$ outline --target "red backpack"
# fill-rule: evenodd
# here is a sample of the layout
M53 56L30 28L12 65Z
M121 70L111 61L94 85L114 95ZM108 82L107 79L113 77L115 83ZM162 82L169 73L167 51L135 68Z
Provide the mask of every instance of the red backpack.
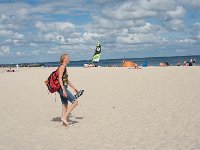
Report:
M59 66L58 69L56 71L52 72L48 78L45 82L46 85L49 91L49 92L53 93L58 91L60 89L60 85L58 79Z

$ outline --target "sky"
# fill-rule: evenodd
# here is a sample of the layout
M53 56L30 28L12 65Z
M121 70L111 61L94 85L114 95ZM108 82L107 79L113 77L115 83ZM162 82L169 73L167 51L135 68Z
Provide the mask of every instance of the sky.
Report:
M102 59L147 57L170 56L195 55L200 55L200 0L73 0L0 0L0 63L45 62L59 61L59 56L63 53L68 53L71 60L90 60L94 52L95 46L98 40L102 46Z

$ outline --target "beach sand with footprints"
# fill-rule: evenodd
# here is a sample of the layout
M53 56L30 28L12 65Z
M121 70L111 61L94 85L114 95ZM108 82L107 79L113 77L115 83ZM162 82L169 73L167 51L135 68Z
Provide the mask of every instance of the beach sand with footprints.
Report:
M55 68L20 68L18 72L0 73L0 150L24 149L41 150L47 149L52 150L58 149L61 150L142 150L196 150L200 149L200 71L200 67L169 67L165 68L157 67L149 67L137 70L125 68L103 68L68 68L69 77L79 90L85 90L84 94L79 99L79 105L70 115L68 119L69 127L63 127L60 119L61 113L61 102L58 94L48 94L44 81Z

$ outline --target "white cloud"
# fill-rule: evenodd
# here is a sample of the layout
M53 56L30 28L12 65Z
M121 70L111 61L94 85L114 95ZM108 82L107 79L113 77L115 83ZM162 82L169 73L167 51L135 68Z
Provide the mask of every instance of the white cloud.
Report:
M66 33L74 31L75 25L69 22L58 22L44 23L40 21L36 23L35 26L40 30L44 32L56 31L61 32L68 32Z
M39 33L38 37L39 38L34 41L43 42L53 42L57 43L62 44L66 42L65 37L63 35L65 34L61 35L62 34L55 32L50 33L52 32L48 33L42 33L44 34Z
M21 19L19 20L25 20L29 19L29 15L30 11L28 8L22 8L24 7L20 8L22 9L16 10L16 17L19 18Z
M187 2L190 4L192 5L190 6L196 7L194 8L200 9L200 1L198 0L191 0Z
M184 23L183 20L177 19L172 19L174 20L170 20L168 24L168 27L173 30L179 30L183 28L184 27Z
M0 20L1 22L7 20L8 18L6 15L2 14L0 16Z
M196 40L197 38L200 42L200 32L198 32L196 36Z
M167 11L167 14L172 18L180 18L184 17L184 16L186 12L186 10L181 6L177 6L175 10L171 10Z
M12 38L19 39L24 39L24 35L20 33L15 32Z
M159 25L155 25L147 22L143 24L144 25L130 27L128 31L130 32L128 33L149 33L154 32L159 33L165 31L165 29Z
M58 47L54 47L52 48L46 52L48 53L46 54L60 54L61 52L60 48Z
M49 41L62 43L66 43L72 34L74 36L76 32L75 31L75 25L69 22L52 22L44 23L40 21L39 21L34 25L39 29L38 32L38 36L39 38L35 40L37 41L38 39L42 41Z
M102 4L108 4L106 3L116 2L116 0L94 0L94 2ZM127 1L125 0L120 0L120 2Z
M27 4L19 2L14 2L16 3L1 3L0 8L0 12L1 14L12 15L16 15L16 11L19 10L23 8L29 8L31 7Z
M0 37L7 37L15 39L23 39L24 37L24 35L20 33L14 32L10 30L0 30Z
M187 39L179 40L180 43L185 44L192 44L196 43L196 40L192 39L186 38Z
M22 52L16 52L17 57L18 56L22 56Z
M185 4L184 5L192 7L192 9L197 9L199 12L200 6L200 1L198 0L175 0L181 4Z
M7 37L12 35L13 33L13 31L7 30L0 30L0 36Z
M194 28L197 30L200 30L200 23L198 22L194 24Z
M142 43L146 44L145 43L149 44L156 43L160 43L161 41L160 37L157 36L157 35L150 33L152 34L143 34L140 33L136 34L128 34L128 36L126 37L117 37L117 41L118 43L127 44L138 44Z
M175 4L174 0L138 0L139 5L141 9L149 10L158 11L166 11L170 10L174 8L176 4Z
M15 28L15 30L19 28L19 27L15 22L14 24L15 21L12 17L4 15L5 14L1 14L0 17L0 30L14 30Z
M6 39L3 44L6 45L11 45L18 46L19 44L19 39L14 39L8 38L10 39Z
M54 9L53 9L51 4L41 4L35 7L32 7L31 10L32 13L53 13Z
M35 50L30 53L34 55L39 55L40 52L37 50Z
M20 57L24 56L28 56L31 55L27 53L22 51L17 51L16 54L16 56Z
M125 3L119 6L116 6L111 9L110 8L110 7L107 8L102 11L103 15L107 16L107 17L116 19L121 20L140 19L138 18L152 17L157 15L156 11L150 10L140 9L140 7L135 7L137 6L133 3L135 2L129 2Z
M33 43L28 44L32 47L38 47L38 44L34 43Z
M47 29L45 24L40 21L38 21L35 25L39 30L47 32L49 29Z
M1 46L0 49L0 56L8 56L10 53L10 47L8 46Z

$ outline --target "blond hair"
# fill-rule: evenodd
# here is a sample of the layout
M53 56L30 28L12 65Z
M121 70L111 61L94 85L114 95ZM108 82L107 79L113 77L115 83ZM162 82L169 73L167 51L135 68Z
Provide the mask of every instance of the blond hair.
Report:
M64 53L66 54L62 54L60 57L60 63L62 64L65 56L68 56L68 54Z

